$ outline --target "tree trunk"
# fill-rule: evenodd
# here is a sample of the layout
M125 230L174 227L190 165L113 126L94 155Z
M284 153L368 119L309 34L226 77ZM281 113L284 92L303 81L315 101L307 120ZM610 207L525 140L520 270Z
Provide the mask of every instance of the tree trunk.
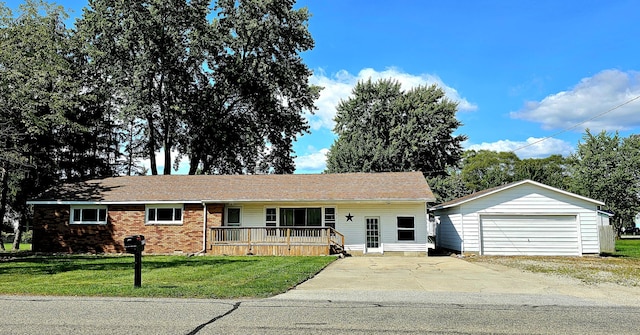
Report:
M171 148L169 144L165 141L164 148L164 152L165 156L164 157L164 169L163 174L168 175L172 174L171 173L172 162L171 161Z
M198 166L200 161L194 153L190 158L190 165L188 174L191 175L195 175L197 171Z
M152 175L156 175L158 174L157 169L157 167L155 155L155 133L153 125L153 117L150 113L148 116L147 114L147 119L149 131L149 144L148 146L150 162L151 171Z
M15 235L12 248L15 251L20 250L20 243L22 235L22 231L21 227L22 223L22 219L21 219L16 227L14 227L14 233Z
M8 185L9 174L7 168L6 170L7 163L5 162L3 167L0 167L0 172L1 186L2 188L0 198L0 227L4 227L4 220L6 212L7 205ZM1 232L0 235L0 250L5 250L4 245L4 241L1 237Z

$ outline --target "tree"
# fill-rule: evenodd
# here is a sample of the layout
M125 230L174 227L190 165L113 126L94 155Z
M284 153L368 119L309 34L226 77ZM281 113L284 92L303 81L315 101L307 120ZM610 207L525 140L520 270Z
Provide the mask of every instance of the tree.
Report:
M27 0L20 8L21 14L15 18L7 8L1 7L0 48L0 106L1 110L0 123L6 125L6 131L0 140L2 147L2 174L3 208L9 204L20 214L20 224L17 229L13 248L18 249L21 233L20 227L24 225L29 216L26 200L63 178L70 177L61 172L60 168L73 152L69 134L81 133L84 128L73 120L75 114L80 112L78 98L81 87L76 79L70 45L70 33L64 25L65 14L61 7L50 5L40 1Z
M405 92L401 90L401 84L394 80L380 80L374 83L370 80L356 84L350 98L341 102L337 107L334 132L338 135L338 139L333 143L327 156L327 173L354 172L411 171L422 171L425 176L442 176L447 174L447 169L458 165L462 152L461 142L465 140L466 136L453 134L461 124L455 117L457 104L446 98L443 90L435 85L417 87Z
M524 159L517 162L515 167L514 176L514 181L528 179L548 185L557 188L565 190L569 188L569 182L570 178L568 168L568 163L566 159L560 155L552 155L548 157L539 159L534 158Z
M561 189L568 189L571 180L568 160L559 155L554 155L544 158L536 158L520 159L512 152L498 152L486 150L468 150L464 153L461 169L450 169L449 174L443 177L429 178L429 182L439 202L445 202L475 192L522 180L528 179Z
M465 152L462 167L461 176L467 188L472 192L477 192L482 190L507 184L516 181L515 171L520 159L512 152L498 152L486 150L469 150Z
M161 148L165 155L163 174L170 174L172 165L176 167L181 157L188 157L191 165L189 173L290 173L294 171L292 142L309 129L302 112L312 109L319 90L307 83L311 72L303 63L299 54L314 47L307 27L308 13L305 9L293 10L293 0L220 0L214 5L213 22L206 22L211 13L208 0L137 0L133 1L91 0L78 25L78 35L84 43L91 74L97 84L89 85L95 91L105 90L105 96L113 97L112 104L119 113L118 119L125 149L126 166L132 167L142 140L153 174L159 173L155 155ZM136 169L125 168L127 174Z
M91 69L98 80L112 90L112 95L117 96L120 110L129 114L122 117L127 121L134 119L144 120L147 154L151 164L151 174L158 174L155 155L159 148L163 148L165 156L163 174L171 174L171 153L176 148L179 137L183 135L184 121L181 116L191 112L190 90L204 64L203 49L199 44L202 37L209 36L207 29L208 0L173 0L169 1L153 0L118 1L110 0L90 0L81 19L77 23L79 37L83 39Z
M312 49L314 42L307 28L309 14L306 8L293 9L294 0L245 0L241 1L219 0L214 9L217 15L212 24L212 44L208 49L207 63L211 70L207 72L206 82L211 84L202 96L206 101L198 112L187 115L188 135L182 144L181 152L189 157L191 173L291 173L295 170L292 146L297 136L308 131L308 125L303 116L304 110L313 111L315 101L319 95L319 88L308 84L311 72L302 61L300 53Z
M451 168L447 175L443 176L428 177L427 181L434 194L437 203L442 203L465 196L472 193L467 187L462 177L460 169Z
M595 136L587 129L583 137L584 142L580 142L576 152L572 157L572 191L587 197L605 202L607 208L613 211L616 217L614 224L618 231L623 225L633 223L633 218L640 210L640 156L640 139L637 135L622 139L617 132L613 135L603 131Z

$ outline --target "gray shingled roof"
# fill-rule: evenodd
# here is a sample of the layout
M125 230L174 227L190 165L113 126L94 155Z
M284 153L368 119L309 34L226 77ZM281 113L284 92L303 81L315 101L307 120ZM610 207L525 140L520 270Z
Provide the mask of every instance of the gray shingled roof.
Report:
M267 175L171 175L116 177L62 185L46 192L28 203L37 204L56 202L96 202L115 203L138 202L202 202L283 201L419 201L432 202L436 200L421 172L399 172L397 173L365 173L319 174Z

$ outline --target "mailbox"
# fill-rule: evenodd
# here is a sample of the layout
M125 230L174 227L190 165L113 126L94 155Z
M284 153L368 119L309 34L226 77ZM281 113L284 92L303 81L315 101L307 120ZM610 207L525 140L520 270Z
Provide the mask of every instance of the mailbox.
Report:
M144 250L146 242L145 239L146 238L142 235L135 235L131 236L125 237L124 241L124 245L126 252L131 253L136 253L141 252Z
M127 253L131 253L135 255L134 270L134 287L141 287L141 276L142 256L142 252L144 249L146 243L144 235L132 235L124 238L124 246Z

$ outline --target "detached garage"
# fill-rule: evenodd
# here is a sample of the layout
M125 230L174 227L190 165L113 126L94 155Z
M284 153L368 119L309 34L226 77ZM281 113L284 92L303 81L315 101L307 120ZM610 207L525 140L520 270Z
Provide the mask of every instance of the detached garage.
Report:
M586 254L596 254L600 253L598 222L598 207L604 203L529 180L522 181L475 193L431 208L435 215L438 224L437 233L437 247L467 253L486 255L551 255L574 256Z

